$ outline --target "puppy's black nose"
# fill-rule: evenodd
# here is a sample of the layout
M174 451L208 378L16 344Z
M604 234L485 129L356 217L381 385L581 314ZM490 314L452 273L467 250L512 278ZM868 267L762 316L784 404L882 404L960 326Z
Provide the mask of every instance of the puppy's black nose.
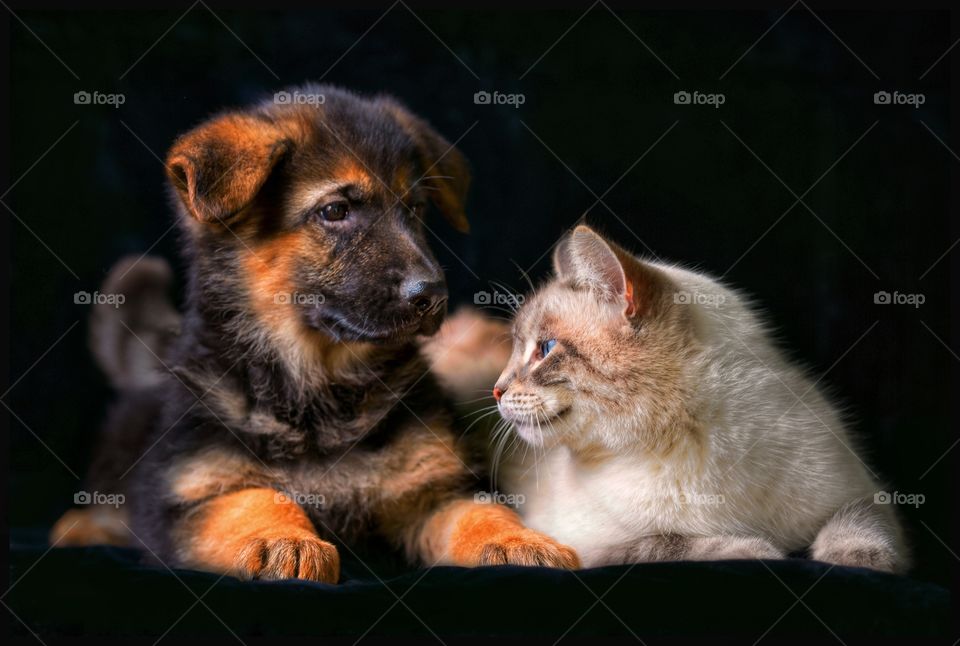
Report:
M418 314L425 314L435 310L448 296L445 281L432 281L417 279L407 280L402 286L401 290L404 298L414 307Z

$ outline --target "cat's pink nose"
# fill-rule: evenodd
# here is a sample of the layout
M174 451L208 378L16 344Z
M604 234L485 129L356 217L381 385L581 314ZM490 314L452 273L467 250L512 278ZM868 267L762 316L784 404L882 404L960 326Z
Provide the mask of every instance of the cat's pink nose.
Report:
M496 401L499 402L503 394L503 390L499 387L495 387L493 390L493 396Z

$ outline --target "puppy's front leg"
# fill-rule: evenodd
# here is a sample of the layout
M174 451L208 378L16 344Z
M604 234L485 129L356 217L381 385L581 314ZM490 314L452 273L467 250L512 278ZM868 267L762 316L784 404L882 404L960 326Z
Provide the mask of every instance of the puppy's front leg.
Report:
M253 488L216 496L194 508L178 522L173 534L179 564L204 570L231 574L243 578L275 579L298 578L335 584L339 578L339 556L335 546L320 539L303 508L271 488Z
M441 505L428 516L414 537L413 551L427 564L439 563L466 566L511 564L529 566L544 566L571 569L580 568L580 561L574 549L559 543L547 536L524 526L516 513L510 509L498 504L478 503L471 499L458 499Z

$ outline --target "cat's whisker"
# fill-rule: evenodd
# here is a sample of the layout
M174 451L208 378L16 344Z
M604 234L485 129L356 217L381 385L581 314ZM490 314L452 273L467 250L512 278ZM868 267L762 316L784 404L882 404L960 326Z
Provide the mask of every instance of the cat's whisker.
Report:
M503 430L506 422L502 418L495 423L491 432L490 443L492 447L492 451L490 455L491 470L490 474L491 486L495 486L496 473L499 460L500 448L503 435Z
M458 404L464 405L465 404L469 404L481 401L493 399L493 397L489 390L485 390L481 392L485 392L489 393L486 396L468 400L458 400Z
M497 311L501 312L511 317L508 322L512 322L512 317L516 314L516 310L506 307L499 305L491 304L487 304L483 306L485 310L486 309Z
M511 423L508 426L509 431L507 435L508 441L506 452L508 456L516 453L522 443L524 444L516 430L515 424Z
M498 281L489 281L491 285L498 287L504 291L507 295L506 304L510 309L512 314L516 314L517 310L519 309L519 305L517 295L517 290L511 288Z
M552 464L546 463L546 447L544 450L545 466L547 470L547 477L552 480L553 476L552 469L553 469ZM555 436L556 430L553 424L552 420L548 420L547 423L551 436Z
M463 431L463 435L467 435L475 425L493 415L498 411L495 410L487 412L476 419Z
M544 433L541 424L541 410L534 410L534 417L537 427L537 441L534 445L534 464L536 480L536 486L539 491L539 465L541 458L541 452L544 456L546 452L544 445Z
M468 412L461 415L461 419L467 419L476 415L483 413L489 412L494 410L498 410L498 406L494 404L494 405L485 406L473 411Z
M537 290L536 289L527 271L521 268L521 266L513 259L509 259L516 267L520 271L521 275L527 283L530 288L531 294Z
M467 393L485 393L488 397L492 397L492 385L491 387L483 388L465 389L464 392ZM469 403L469 401L462 401L458 399L458 402L463 403ZM469 400L472 401L478 401L476 400ZM478 399L483 399L482 397Z
M512 423L502 420L498 423L496 433L495 448L492 460L491 475L491 484L495 490L498 485L499 468L502 460L503 454L508 450L507 446L511 441L515 439L515 433L511 433L512 427Z

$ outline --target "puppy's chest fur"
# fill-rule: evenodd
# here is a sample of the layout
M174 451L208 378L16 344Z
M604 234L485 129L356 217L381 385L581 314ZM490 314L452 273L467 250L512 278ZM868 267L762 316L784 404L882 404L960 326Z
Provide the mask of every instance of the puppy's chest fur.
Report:
M465 467L467 456L460 454L453 435L441 425L422 426L415 422L392 431L383 443L360 443L326 455L314 451L292 460L264 460L239 446L212 445L184 454L164 472L163 479L169 503L176 506L191 506L223 493L249 488L267 487L277 490L277 503L297 503L308 512L322 534L335 534L342 538L354 537L379 518L407 508L414 509L425 503L430 496L459 489L466 481L468 472Z
M328 385L305 399L292 397L288 387L257 378L243 382L228 376L215 383L198 372L172 386L180 395L171 402L166 416L175 418L188 411L161 448L162 493L167 505L177 508L190 508L217 495L248 488L267 487L276 490L278 503L294 502L308 511L319 531L352 537L360 534L381 516L396 515L429 503L432 498L462 489L470 477L470 456L458 444L450 423L450 416L432 376L417 354L401 362L390 362L390 369ZM202 395L202 404L195 405L196 395Z
M427 391L436 386L427 366L413 346L382 352L365 360L353 355L348 366L324 378L313 381L294 379L279 361L235 362L231 369L185 360L182 368L176 369L177 379L168 384L172 394L168 414L175 417L186 410L200 422L212 422L213 431L228 430L263 458L291 458L316 453L322 454L335 453L344 447L378 435L415 411L420 416L443 410L435 397L432 402Z

